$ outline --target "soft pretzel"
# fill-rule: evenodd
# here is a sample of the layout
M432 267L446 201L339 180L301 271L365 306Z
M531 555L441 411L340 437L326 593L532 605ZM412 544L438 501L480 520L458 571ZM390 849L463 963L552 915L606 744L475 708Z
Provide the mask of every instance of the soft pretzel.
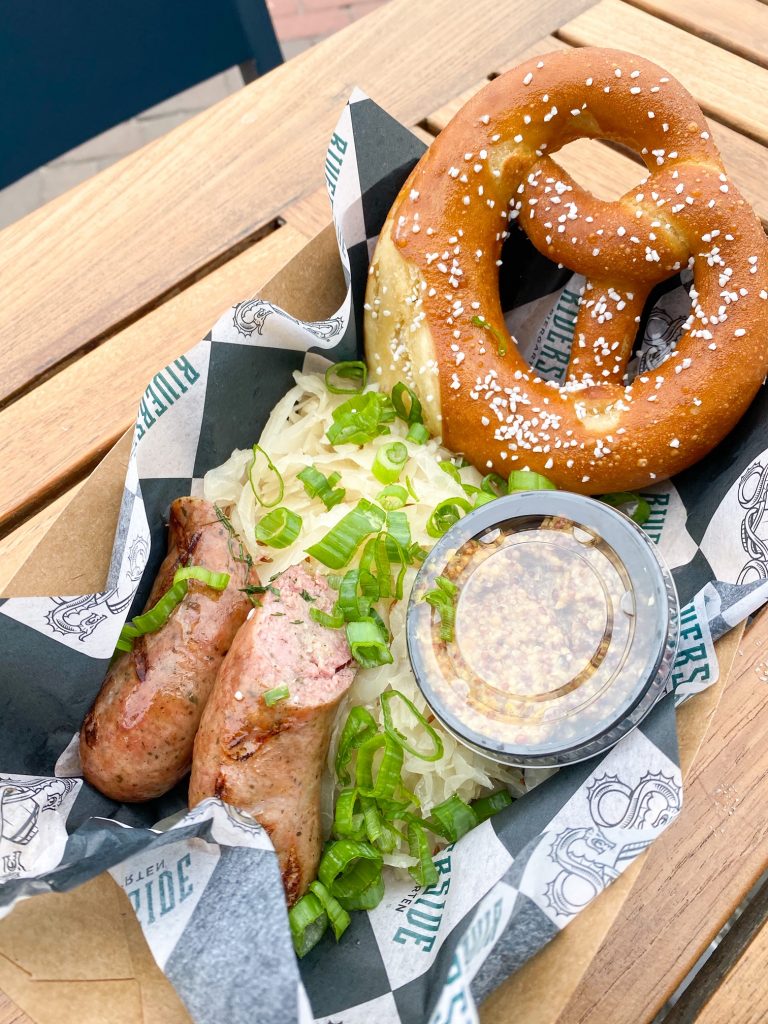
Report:
M583 48L536 58L492 81L456 114L411 173L383 226L369 272L365 319L366 353L375 378L388 388L403 379L423 401L428 426L483 471L531 468L570 490L591 493L634 489L687 468L717 444L741 417L768 373L768 243L758 220L726 174L700 108L682 86L656 65L622 51ZM509 222L516 218L540 253L586 276L566 382L562 385L542 380L530 370L507 331L499 299L498 265ZM628 383L624 375L649 289L688 264L693 268L692 308L676 347L659 368ZM582 136L611 140L640 152L650 175L616 202L604 202L582 189L549 155Z

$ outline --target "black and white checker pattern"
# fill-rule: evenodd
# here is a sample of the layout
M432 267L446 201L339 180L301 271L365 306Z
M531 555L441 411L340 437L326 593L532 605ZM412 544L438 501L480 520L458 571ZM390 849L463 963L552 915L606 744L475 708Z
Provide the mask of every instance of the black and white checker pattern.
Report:
M475 1004L559 931L677 816L682 798L673 704L715 681L714 640L768 599L768 463L765 390L728 440L692 470L647 492L653 515L645 528L671 565L683 602L683 639L675 670L676 696L663 699L640 727L601 759L565 769L438 856L439 883L426 891L391 876L383 904L368 914L358 914L338 946L328 936L298 967L292 955L275 857L262 830L214 800L186 815L182 789L148 805L116 807L77 778L78 756L74 736L100 684L122 623L143 604L165 548L165 515L174 497L198 491L203 473L253 441L309 353L348 359L360 350L362 301L368 262L388 208L424 146L367 97L355 91L331 139L325 167L348 292L340 311L327 320L304 324L262 299L243 301L226 312L196 347L156 373L142 398L107 588L101 594L43 598L13 598L0 602L0 635L4 649L0 702L0 914L21 897L73 887L107 868L131 898L154 955L200 1023L219 1019L272 1021L414 1022L475 1021ZM541 374L555 374L569 343L567 327L580 280L541 257L516 230L506 245L500 285L508 322ZM641 366L653 368L665 350L687 300L683 280L658 289L645 313ZM152 823L170 816L177 824L169 831L152 831Z

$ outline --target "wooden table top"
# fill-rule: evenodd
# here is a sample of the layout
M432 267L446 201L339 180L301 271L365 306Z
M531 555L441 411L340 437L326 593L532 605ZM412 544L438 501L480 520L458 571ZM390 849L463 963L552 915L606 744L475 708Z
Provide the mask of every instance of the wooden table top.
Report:
M321 172L327 141L350 90L357 84L429 144L465 100L494 76L533 53L601 44L634 51L669 68L691 91L705 111L729 172L768 227L768 7L763 0L475 0L395 0L1 232L0 277L4 299L0 319L0 591L91 470L133 421L138 397L155 370L197 342L225 307L254 293L331 220ZM734 673L692 769L682 818L655 844L641 869L641 877L580 985L560 1012L561 1024L634 1024L651 1021L768 865L767 748L760 723L768 707L763 650L768 640L768 618L761 618L744 639ZM693 986L669 1020L735 1023L768 1020L768 986L763 965L768 934L755 910L747 932L722 944L734 954L719 956L703 985ZM581 141L557 156L577 179L603 197L616 197L643 179L643 165L600 142ZM30 1019L0 992L0 1024Z

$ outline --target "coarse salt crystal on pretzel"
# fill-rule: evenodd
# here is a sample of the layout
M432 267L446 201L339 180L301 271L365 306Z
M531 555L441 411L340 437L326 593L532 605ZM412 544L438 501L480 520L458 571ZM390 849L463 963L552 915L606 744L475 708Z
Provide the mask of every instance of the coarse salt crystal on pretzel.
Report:
M700 108L684 88L661 68L627 52L583 47L534 59L488 83L449 123L408 177L382 229L369 272L365 320L366 352L374 376L386 389L403 379L421 398L428 427L482 470L531 469L545 474L559 486L588 494L635 489L683 470L710 451L740 419L768 373L768 244L759 221L726 174ZM539 251L585 276L565 385L540 379L530 369L507 332L500 303L497 268L509 225L515 218ZM688 265L693 268L692 306L676 346L652 375L624 379L643 307L653 286ZM579 186L549 155L581 136L611 140L641 153L650 175L616 202L603 202Z

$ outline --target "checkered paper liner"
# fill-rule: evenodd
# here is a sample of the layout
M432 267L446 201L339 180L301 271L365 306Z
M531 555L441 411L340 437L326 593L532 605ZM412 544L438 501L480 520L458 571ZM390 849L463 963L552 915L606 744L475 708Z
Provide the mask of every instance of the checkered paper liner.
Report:
M106 590L98 594L7 599L0 603L0 641L4 653L0 691L0 915L22 897L70 889L107 869L130 898L153 954L199 1024L221 1020L375 1022L476 1021L476 1003L545 944L632 862L679 813L682 797L673 705L714 682L718 673L712 642L768 599L768 421L765 387L735 431L697 467L644 492L653 512L645 527L672 569L683 607L682 640L674 671L674 686L643 723L605 756L563 770L437 856L439 882L426 890L389 873L384 901L373 912L357 913L338 946L328 936L298 965L292 953L278 866L267 835L252 820L212 799L187 814L183 787L144 805L118 805L81 780L76 734L106 671L121 625L142 608L165 550L167 506L176 496L200 493L203 473L257 439L274 404L292 384L292 371L358 355L362 350L362 306L368 263L387 212L424 145L358 90L345 107L328 149L325 170L348 291L341 309L326 321L301 322L268 302L253 298L228 309L198 346L156 373L141 400ZM563 379L581 279L547 261L516 228L506 244L499 285L508 323L529 361L542 376ZM650 371L661 362L688 312L685 277L656 288L643 317L638 367Z

